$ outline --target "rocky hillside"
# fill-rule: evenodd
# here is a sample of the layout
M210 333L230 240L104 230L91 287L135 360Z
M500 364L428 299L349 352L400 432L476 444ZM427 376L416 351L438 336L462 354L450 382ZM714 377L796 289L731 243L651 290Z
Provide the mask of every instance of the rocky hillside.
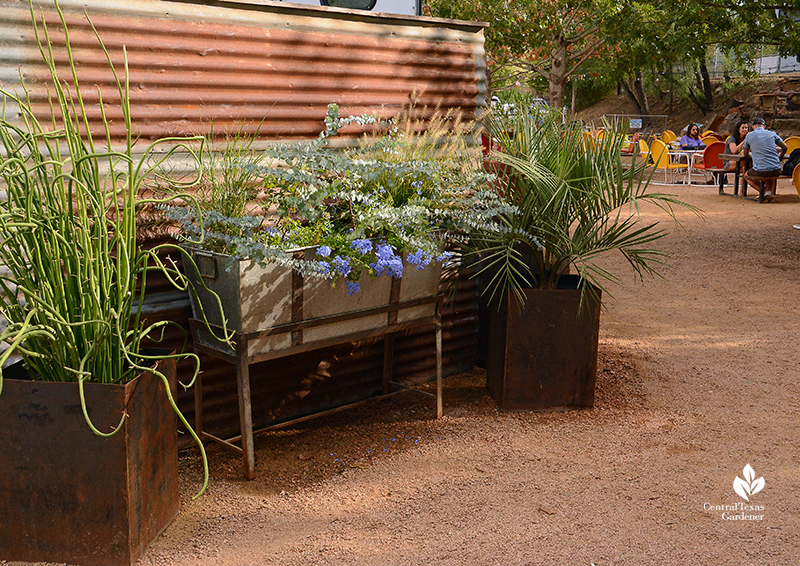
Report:
M669 92L651 100L652 115L664 115L654 119L654 132L669 128L680 135L688 123L695 122L702 124L703 129L712 129L721 133L731 132L739 120L749 121L756 117L764 117L769 127L784 137L800 134L800 73L761 77L735 86L720 82L715 85L715 103L712 112L704 115L690 100L669 99ZM597 104L577 112L575 116L588 124L602 125L603 116L632 114L632 110L624 95L609 97Z

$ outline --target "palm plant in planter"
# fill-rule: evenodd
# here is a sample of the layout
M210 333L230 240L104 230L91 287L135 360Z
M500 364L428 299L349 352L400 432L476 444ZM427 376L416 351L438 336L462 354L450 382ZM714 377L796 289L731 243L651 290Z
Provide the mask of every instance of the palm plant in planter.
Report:
M159 260L159 248L144 250L137 243L137 212L143 203L138 197L142 179L189 140L158 140L137 157L134 153L127 76L118 77L107 51L108 62L116 80L127 135L122 149L96 143L81 93L64 18L56 2L72 73L69 81L59 80L49 29L30 12L40 51L51 77L50 98L52 115L43 119L36 111L26 88L21 95L3 90L4 110L0 123L0 178L8 197L0 206L0 262L8 269L0 278L0 310L8 322L0 336L8 346L0 356L1 363L18 353L25 368L5 368L0 374L0 488L0 556L10 560L71 562L85 564L132 564L178 513L176 414L192 432L174 402L175 358L186 356L146 350L145 343L157 343L165 322L147 326L140 314L147 274L156 270L182 285L178 271ZM151 162L154 146L169 146Z
M505 229L475 234L472 241L490 301L491 315L487 377L487 385L497 401L505 410L527 410L593 406L601 296L609 282L616 282L618 277L598 264L599 257L609 252L620 252L638 275L654 274L665 255L651 245L667 233L656 223L646 223L639 217L639 204L650 202L672 214L675 206L686 206L670 195L650 191L648 174L637 163L625 168L619 157L624 135L610 132L601 140L588 140L582 131L563 124L558 115L539 116L520 111L515 115L488 115L486 122L490 134L501 149L489 156L499 179L495 186L515 207L513 211L500 217Z

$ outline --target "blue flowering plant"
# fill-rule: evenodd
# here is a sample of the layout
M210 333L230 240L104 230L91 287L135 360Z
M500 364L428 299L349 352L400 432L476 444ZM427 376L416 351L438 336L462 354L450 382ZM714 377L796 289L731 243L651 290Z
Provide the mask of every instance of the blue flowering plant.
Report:
M422 269L435 262L450 262L451 254L443 250L449 240L467 238L473 230L496 230L494 218L509 208L486 186L491 177L481 170L479 157L466 135L468 126L448 115L421 123L408 113L388 122L372 116L340 117L336 104L328 107L324 130L315 141L271 146L245 163L222 159L228 166L245 168L252 173L247 190L253 198L221 200L241 203L237 210L221 210L212 199L203 199L201 216L193 207L171 207L166 217L182 226L182 237L189 245L230 255L232 259L250 259L262 264L277 263L311 276L330 279L333 285L344 280L348 294L358 293L362 274L400 278L405 268ZM340 132L360 128L369 130L360 140L351 136L341 144ZM243 142L240 138L231 144L230 152L242 155L236 144ZM245 188L232 186L223 189L237 194Z

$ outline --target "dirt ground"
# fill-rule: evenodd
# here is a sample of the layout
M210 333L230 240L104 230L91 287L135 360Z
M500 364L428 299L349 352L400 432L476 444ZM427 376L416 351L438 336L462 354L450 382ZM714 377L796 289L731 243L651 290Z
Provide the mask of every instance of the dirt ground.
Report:
M377 402L257 439L257 479L245 481L236 455L210 445L211 482L206 496L191 500L200 483L200 462L191 450L181 454L182 508L177 518L140 561L141 566L234 565L623 565L800 565L800 391L798 370L800 253L800 200L788 181L781 181L776 199L767 205L716 194L712 186L663 187L704 210L704 220L679 211L683 229L667 224L671 232L661 245L673 256L663 278L636 283L618 256L604 262L623 276L602 314L596 407L592 410L552 413L502 413L487 392L482 369L445 379L443 419L434 421L432 400L412 393ZM726 512L719 507L747 503L732 488L748 463L765 482L765 489L749 497L754 510ZM663 213L646 208L647 219L666 220ZM760 516L760 520L734 518L741 515Z

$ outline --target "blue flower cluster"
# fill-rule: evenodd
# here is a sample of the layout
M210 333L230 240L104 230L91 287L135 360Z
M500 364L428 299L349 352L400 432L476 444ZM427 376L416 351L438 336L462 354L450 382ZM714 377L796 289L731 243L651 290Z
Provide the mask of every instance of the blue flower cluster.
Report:
M357 250L360 254L365 255L373 250L373 244L370 240L366 239L356 239L351 243L351 247Z
M413 265L416 265L416 270L421 270L431 263L433 258L420 249L416 253L407 255L407 261Z
M352 270L349 260L337 254L332 261L332 265L341 276L346 277Z
M402 256L397 254L395 248L387 242L382 242L375 244L372 240L365 238L360 238L352 241L349 246L357 255L350 253L335 254L331 246L324 245L317 248L316 256L327 259L316 261L317 272L326 276L334 275L344 277L346 281L346 290L348 295L354 295L360 292L360 284L351 280L347 280L348 276L352 279L358 279L362 268L368 265L375 276L387 275L397 279L402 278L404 265ZM447 262L453 254L445 252L438 256L432 256L419 248L415 253L409 254L407 258L408 263L416 266L416 270L421 270L435 261L440 262Z
M403 272L403 264L402 257L395 254L392 246L385 243L380 243L377 248L377 261L370 265L378 276L386 274L398 279L402 278Z

